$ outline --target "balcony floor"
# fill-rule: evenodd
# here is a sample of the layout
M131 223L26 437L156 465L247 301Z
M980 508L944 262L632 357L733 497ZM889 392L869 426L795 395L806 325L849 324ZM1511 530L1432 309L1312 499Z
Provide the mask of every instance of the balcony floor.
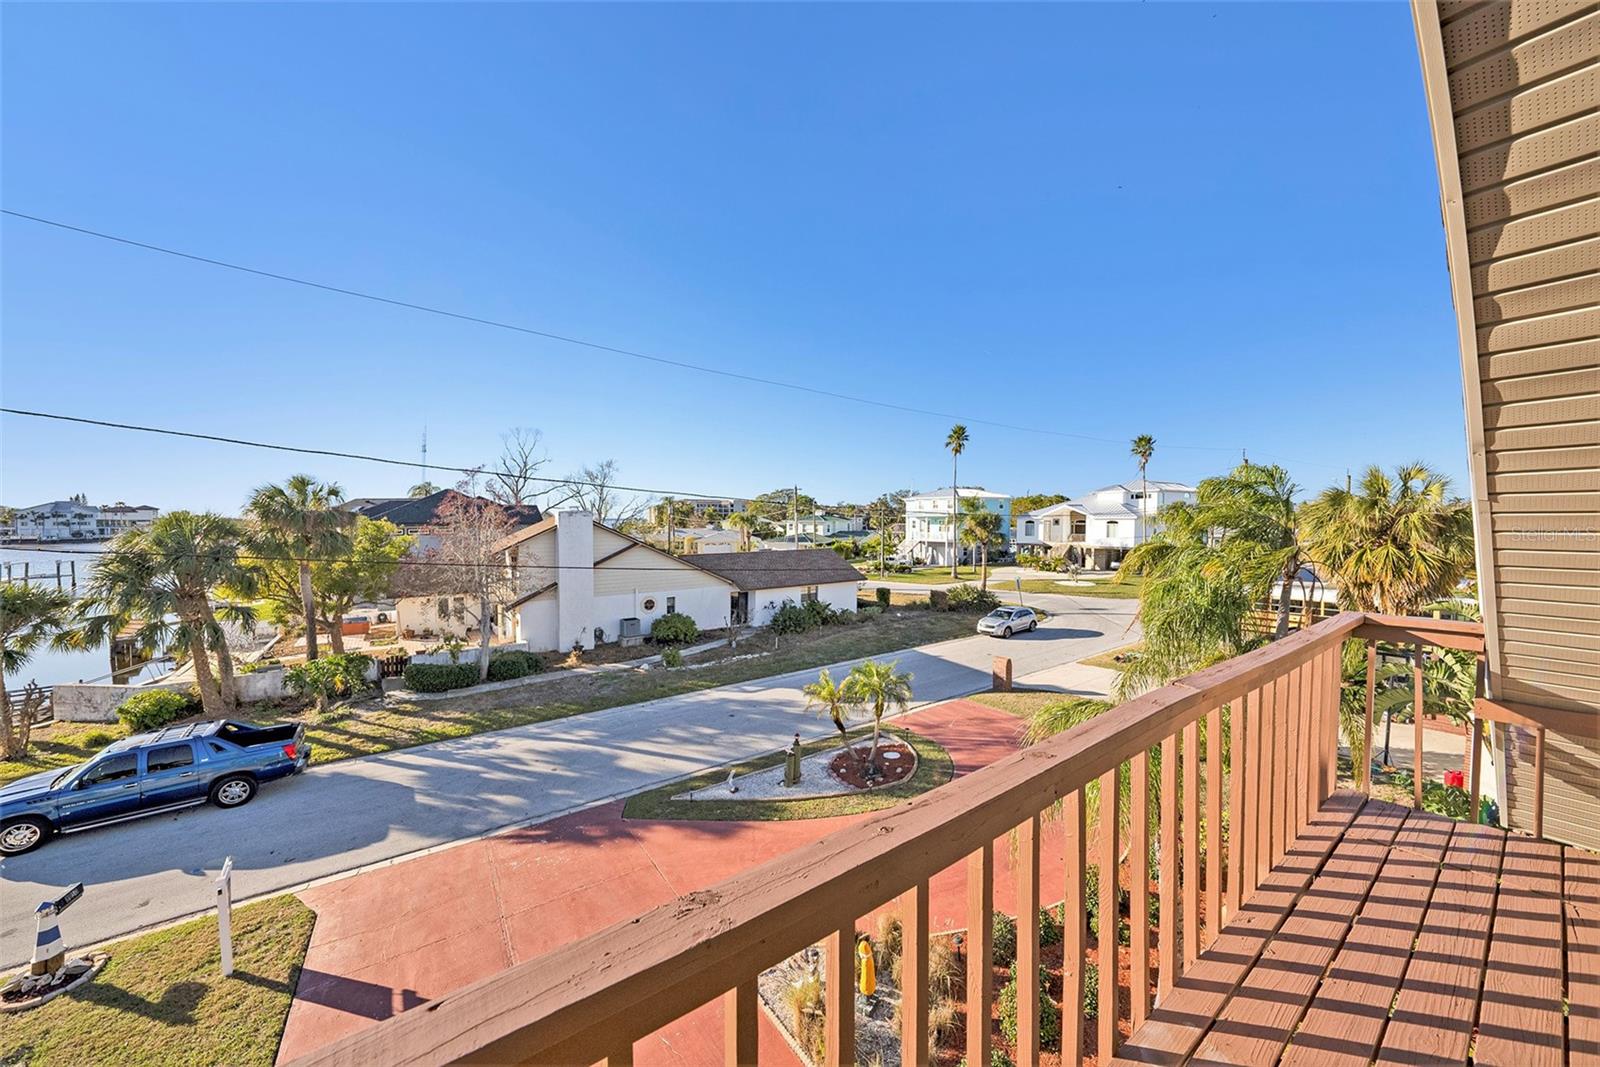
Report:
M1118 1062L1335 1065L1466 1063L1519 1065L1600 1064L1600 856L1577 849L1464 823L1350 793L1335 794L1257 890L1119 1052Z

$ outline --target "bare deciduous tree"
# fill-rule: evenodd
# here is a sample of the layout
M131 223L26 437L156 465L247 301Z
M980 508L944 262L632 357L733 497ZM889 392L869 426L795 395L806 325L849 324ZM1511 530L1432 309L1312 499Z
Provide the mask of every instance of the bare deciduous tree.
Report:
M617 465L614 459L608 459L586 466L570 477L570 493L567 499L593 515L597 522L613 527L641 516L645 509L642 499L636 495L620 491L616 488Z
M543 479L539 473L549 462L548 452L544 449L541 430L518 427L503 436L503 449L500 457L488 471L489 479L486 489L488 495L500 504L516 506L534 503Z
M472 496L469 486L447 499L438 509L434 522L424 529L425 534L437 539L437 547L430 550L421 566L410 567L407 585L413 588L421 587L436 595L460 595L475 599L477 606L480 681L487 679L490 647L497 607L514 599L517 593L516 576L506 565L497 544L518 528L501 505Z

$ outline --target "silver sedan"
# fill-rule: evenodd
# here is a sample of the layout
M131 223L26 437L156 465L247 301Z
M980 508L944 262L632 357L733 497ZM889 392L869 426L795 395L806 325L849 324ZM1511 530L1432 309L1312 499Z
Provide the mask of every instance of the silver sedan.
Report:
M980 619L977 625L977 633L1006 638L1010 638L1014 633L1036 630L1038 625L1038 617L1033 609L1025 607L1001 607L995 609Z

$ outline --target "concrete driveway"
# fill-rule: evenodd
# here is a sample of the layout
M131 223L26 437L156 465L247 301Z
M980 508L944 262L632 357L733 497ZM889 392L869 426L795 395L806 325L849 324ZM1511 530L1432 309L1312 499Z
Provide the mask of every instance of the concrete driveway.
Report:
M83 946L200 911L214 905L213 880L225 857L234 857L234 899L278 891L512 825L547 819L698 771L782 748L797 730L807 737L824 735L823 722L807 714L799 688L817 675L811 670L313 768L297 778L269 784L248 807L230 812L208 807L60 838L33 853L0 863L0 967L27 960L34 940L33 906L79 880L86 884L85 896L62 920L68 946ZM1044 596L1028 599L1052 613L1040 630L1005 641L974 636L890 655L911 673L918 706L986 689L993 655L1011 655L1016 678L1072 663L1137 638L1128 629L1137 602Z

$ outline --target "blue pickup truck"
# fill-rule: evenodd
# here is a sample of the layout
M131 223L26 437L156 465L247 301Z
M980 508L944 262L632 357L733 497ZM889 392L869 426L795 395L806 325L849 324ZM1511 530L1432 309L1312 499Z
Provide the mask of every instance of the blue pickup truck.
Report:
M10 856L28 852L56 833L67 833L211 802L221 808L237 808L253 798L260 783L301 772L308 763L312 749L304 739L304 727L296 724L254 727L228 719L169 727L156 732L134 735L112 744L89 762L68 769L49 771L0 786L0 855Z

